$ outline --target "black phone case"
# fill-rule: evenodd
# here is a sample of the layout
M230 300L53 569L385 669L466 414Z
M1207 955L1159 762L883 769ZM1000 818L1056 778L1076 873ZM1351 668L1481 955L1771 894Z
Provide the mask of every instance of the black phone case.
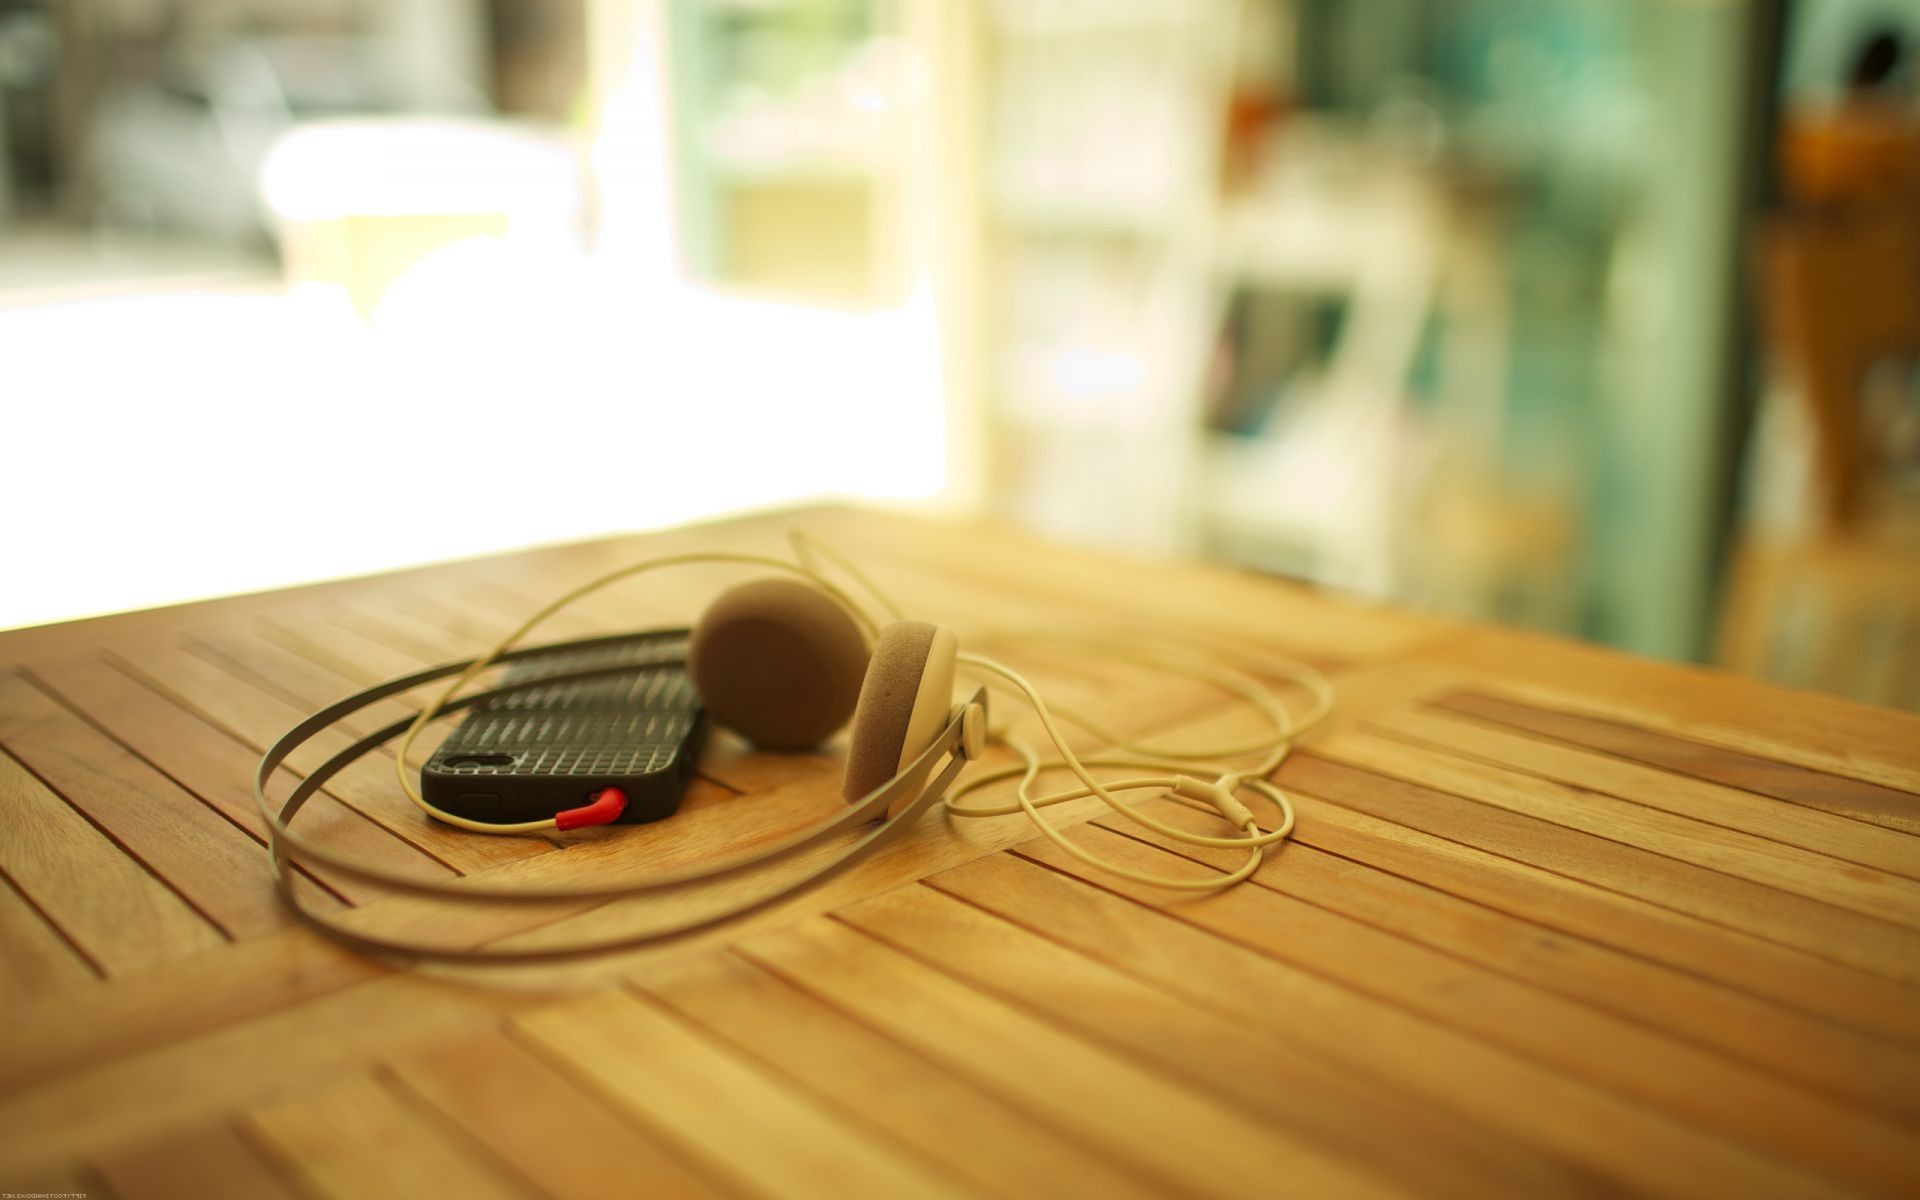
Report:
M477 705L421 768L422 795L434 806L459 816L495 824L539 820L587 804L607 785L622 788L630 802L616 823L643 823L669 816L676 810L705 732L702 707L684 668L688 631L667 629L609 645L529 657L516 662L501 682L518 683L565 671L630 663L634 669L613 675L529 688Z

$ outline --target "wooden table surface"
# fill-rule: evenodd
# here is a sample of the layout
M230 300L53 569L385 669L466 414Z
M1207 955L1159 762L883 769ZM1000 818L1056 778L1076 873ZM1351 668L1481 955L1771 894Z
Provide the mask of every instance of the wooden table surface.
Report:
M820 509L0 635L0 942L6 957L0 1051L0 1190L124 1197L777 1195L1920 1194L1920 718L1541 638L1367 608L1247 575L1066 551L1002 532L843 509ZM1313 660L1336 680L1338 712L1277 775L1298 802L1298 833L1249 884L1196 902L1090 874L1014 817L954 824L937 812L861 868L748 921L687 942L555 968L390 970L294 927L272 898L247 779L261 749L305 712L363 685L484 646L545 596L631 557L703 546L778 551L795 519L858 557L914 611L962 629L1116 621L1195 631ZM537 882L610 878L777 836L839 805L833 756L762 757L720 737L671 822L554 839L471 836L426 822L397 795L384 757L342 774L303 821L335 844L423 874ZM333 916L366 928L473 944L539 944L639 928L710 905L711 895L530 908L428 905L333 879L308 889ZM1057 652L1019 657L1052 692L1169 741L1246 723L1220 695ZM553 626L556 635L687 621L729 574L696 570L627 584ZM1209 852L1152 846L1102 809L1054 810L1084 846L1155 871L1217 871Z

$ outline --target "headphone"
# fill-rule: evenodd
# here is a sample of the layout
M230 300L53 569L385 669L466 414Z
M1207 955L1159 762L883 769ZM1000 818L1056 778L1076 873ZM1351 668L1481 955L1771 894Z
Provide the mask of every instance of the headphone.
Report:
M952 627L909 618L854 564L803 533L792 534L793 560L742 553L690 553L646 560L603 574L548 603L481 656L386 681L316 712L287 732L263 756L254 779L254 795L269 828L270 870L279 899L303 922L363 953L436 961L520 962L584 956L682 937L746 916L849 867L901 833L938 802L955 818L1025 813L1059 847L1098 868L1141 882L1172 889L1211 891L1236 884L1258 869L1266 848L1290 834L1294 815L1285 794L1267 780L1299 736L1328 713L1333 697L1323 676L1302 664L1270 660L1266 669L1299 682L1315 698L1307 716L1297 722L1258 678L1156 635L1030 634L1019 640L1048 640L1196 678L1242 697L1274 726L1272 734L1243 744L1199 750L1146 747L1044 699L1025 677L995 660L962 651ZM622 647L652 634L625 634L532 646L519 644L539 623L590 593L648 571L693 564L747 565L775 573L734 586L713 600L689 633L684 665L709 719L771 752L809 750L848 728L842 792L847 808L757 850L613 884L531 887L468 879L449 882L406 875L327 846L292 828L298 812L339 770L398 736L394 767L401 790L430 818L476 833L521 834L607 823L626 803L614 788L588 805L536 821L493 823L448 813L424 800L406 765L416 737L431 721L529 689L632 672L636 664L619 658L461 694L487 668L538 655ZM404 892L483 901L603 900L721 879L780 860L862 825L872 827L802 878L716 913L674 925L568 945L513 948L436 944L386 937L322 915L304 904L294 886L295 862L311 863ZM1188 844L1250 851L1240 869L1202 881L1151 876L1095 857L1041 818L1039 808L1091 796L1165 837ZM266 796L274 774L301 745L368 705L445 678L452 681L420 711L357 739L307 775L277 808ZM989 741L987 686L954 703L956 677L962 669L991 677L1025 697L1060 756L1045 761L1015 735L993 737L1022 760L954 786L963 767L982 758ZM1214 812L1242 834L1211 838L1161 822L1121 801L1115 793L1148 787ZM1141 757L1077 756L1055 721L1056 713L1108 744ZM1020 774L1014 805L967 807L957 803L967 791ZM1206 780L1175 772L1182 765L1254 754L1261 760ZM1244 787L1272 802L1281 819L1267 832L1234 793ZM1042 796L1030 794L1040 773L1060 769L1073 771L1083 786ZM820 566L826 558L888 614L879 622ZM1146 768L1158 774L1102 781L1091 773L1095 767Z

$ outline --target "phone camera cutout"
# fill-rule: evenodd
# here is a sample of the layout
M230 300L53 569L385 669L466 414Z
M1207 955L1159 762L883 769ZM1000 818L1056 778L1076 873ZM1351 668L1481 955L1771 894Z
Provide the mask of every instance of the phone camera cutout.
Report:
M458 755L448 758L443 765L451 769L472 768L495 768L512 766L516 761L516 756L503 753L478 753Z

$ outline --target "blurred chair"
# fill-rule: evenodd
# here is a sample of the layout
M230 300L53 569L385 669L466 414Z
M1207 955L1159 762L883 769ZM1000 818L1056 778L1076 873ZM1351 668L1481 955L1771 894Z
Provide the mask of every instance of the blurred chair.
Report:
M1920 552L1915 540L1824 535L1791 539L1749 539L1740 549L1723 617L1718 655L1721 665L1796 686L1809 687L1875 703L1920 710Z
M1875 702L1920 708L1920 498L1868 421L1864 397L1870 378L1889 365L1909 382L1920 369L1920 141L1920 125L1869 106L1790 126L1782 146L1788 186L1800 208L1777 218L1764 230L1758 253L1768 348L1803 396L1813 468L1809 520L1795 532L1749 530L1737 555L1722 621L1718 658L1725 666Z
M1779 218L1763 235L1761 271L1769 342L1783 355L1805 394L1815 433L1817 521L1837 533L1880 518L1888 499L1878 493L1877 455L1863 419L1862 392L1869 374L1885 359L1920 359L1920 206L1796 214ZM1920 157L1920 140L1911 149Z

